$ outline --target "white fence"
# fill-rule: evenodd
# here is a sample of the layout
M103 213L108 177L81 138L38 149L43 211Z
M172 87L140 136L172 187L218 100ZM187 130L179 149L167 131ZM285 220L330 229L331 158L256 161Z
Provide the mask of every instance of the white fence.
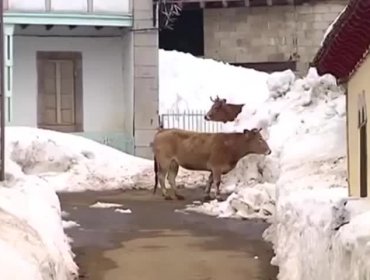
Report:
M170 112L160 115L160 123L161 127L166 128L175 128L182 129L199 132L222 132L222 123L218 122L208 121L204 119L206 111L196 110L189 110L180 113L176 112Z

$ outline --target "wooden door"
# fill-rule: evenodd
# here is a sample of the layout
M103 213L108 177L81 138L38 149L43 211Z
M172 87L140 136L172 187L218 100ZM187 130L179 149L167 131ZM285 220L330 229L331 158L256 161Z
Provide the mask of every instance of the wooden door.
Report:
M80 56L73 53L48 53L40 52L38 55L38 78L39 82L38 97L38 127L48 129L64 132L77 132L82 131L82 90L81 67Z

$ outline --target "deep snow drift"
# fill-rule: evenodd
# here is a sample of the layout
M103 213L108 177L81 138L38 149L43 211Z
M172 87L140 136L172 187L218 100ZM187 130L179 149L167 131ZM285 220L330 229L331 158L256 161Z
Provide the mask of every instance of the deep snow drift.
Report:
M330 75L319 77L315 69L311 69L304 79L297 79L291 70L270 74L228 65L208 59L199 59L185 53L160 51L161 69L160 92L161 112L178 108L180 112L188 109L194 104L199 109L208 110L211 106L210 96L217 94L232 103L244 103L243 111L239 115L236 120L223 126L223 131L241 131L245 128L263 127L262 133L266 138L273 152L269 157L250 155L241 160L233 171L223 178L221 189L232 193L225 202L219 203L215 201L198 206L190 205L188 209L224 217L234 216L268 218L274 214L276 198L283 189L279 189L277 194L276 183L283 184L285 189L300 188L327 187L331 185L346 186L346 163L345 154L346 150L345 133L345 97L341 88L336 85L335 78ZM173 96L178 94L177 101Z

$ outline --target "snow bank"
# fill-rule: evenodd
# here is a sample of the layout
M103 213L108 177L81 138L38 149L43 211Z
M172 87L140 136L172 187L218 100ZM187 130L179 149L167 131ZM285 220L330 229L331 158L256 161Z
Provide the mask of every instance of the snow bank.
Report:
M241 160L233 171L222 178L222 192L233 193L225 202L220 203L213 201L200 205L189 205L187 209L213 215L227 217L247 217L268 219L274 215L276 199L282 192L298 188L326 187L332 185L346 186L345 98L343 89L337 86L335 78L330 75L319 76L315 69L311 68L304 79L297 79L292 71L288 70L269 74L245 68L232 66L208 59L201 59L174 51L168 52L160 51L161 70L160 97L161 104L160 111L173 110L185 111L189 109L189 103L203 110L208 110L212 104L208 97L214 95L216 90L220 97L227 98L230 103L244 103L245 105L236 120L223 126L223 131L241 131L246 128L260 127L273 152L270 156L249 155ZM275 189L276 184L285 186ZM174 98L177 93L181 100Z
M318 279L339 280L370 279L370 249L370 200L357 200L347 198L347 188L334 188L297 191L284 198L277 215L278 222L274 223L264 234L266 239L273 242L276 255L271 263L279 266L279 272L278 279L287 280L307 280Z
M200 59L189 54L176 51L169 51L159 50L159 71L160 75L159 86L160 90L159 109L160 114L170 111L175 112L182 112L188 110L200 110L209 109L213 103L209 99L217 95L227 98L230 103L237 102L242 95L251 96L255 96L248 101L254 104L259 104L265 100L269 94L267 87L265 85L269 75L265 73L230 65L210 59Z
M77 267L74 262L68 238L64 235L59 201L53 189L44 181L30 175L27 180L19 179L9 182L5 182L0 188L0 221L1 219L0 242L1 253L0 256L0 263L2 279L48 279L65 280L74 279L77 275Z
M140 158L121 152L115 149L80 136L53 131L26 127L6 127L6 165L11 172L6 174L8 180L34 175L48 182L56 191L75 192L89 190L98 191L118 189L143 189L152 188L154 184L153 161ZM182 170L178 178L187 178L192 185L204 180L204 174L198 174L190 179L190 173Z
M6 162L7 166L11 166L12 174L7 174L8 179L15 178L26 177L30 175L34 175L47 181L57 191L74 191L134 188L139 181L137 177L148 170L153 168L151 161L137 158L83 137L47 130L25 127L6 127L6 145L7 149Z

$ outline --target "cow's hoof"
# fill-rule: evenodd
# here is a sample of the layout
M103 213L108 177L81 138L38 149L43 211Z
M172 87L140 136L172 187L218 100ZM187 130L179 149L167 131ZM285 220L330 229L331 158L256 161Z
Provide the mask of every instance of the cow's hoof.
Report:
M208 194L209 195L205 195L203 198L203 202L209 202L211 200L211 196Z
M185 200L185 197L181 195L177 194L175 194L175 195L178 201L179 200Z
M220 202L224 201L223 197L220 195L216 195L216 198L218 202Z

